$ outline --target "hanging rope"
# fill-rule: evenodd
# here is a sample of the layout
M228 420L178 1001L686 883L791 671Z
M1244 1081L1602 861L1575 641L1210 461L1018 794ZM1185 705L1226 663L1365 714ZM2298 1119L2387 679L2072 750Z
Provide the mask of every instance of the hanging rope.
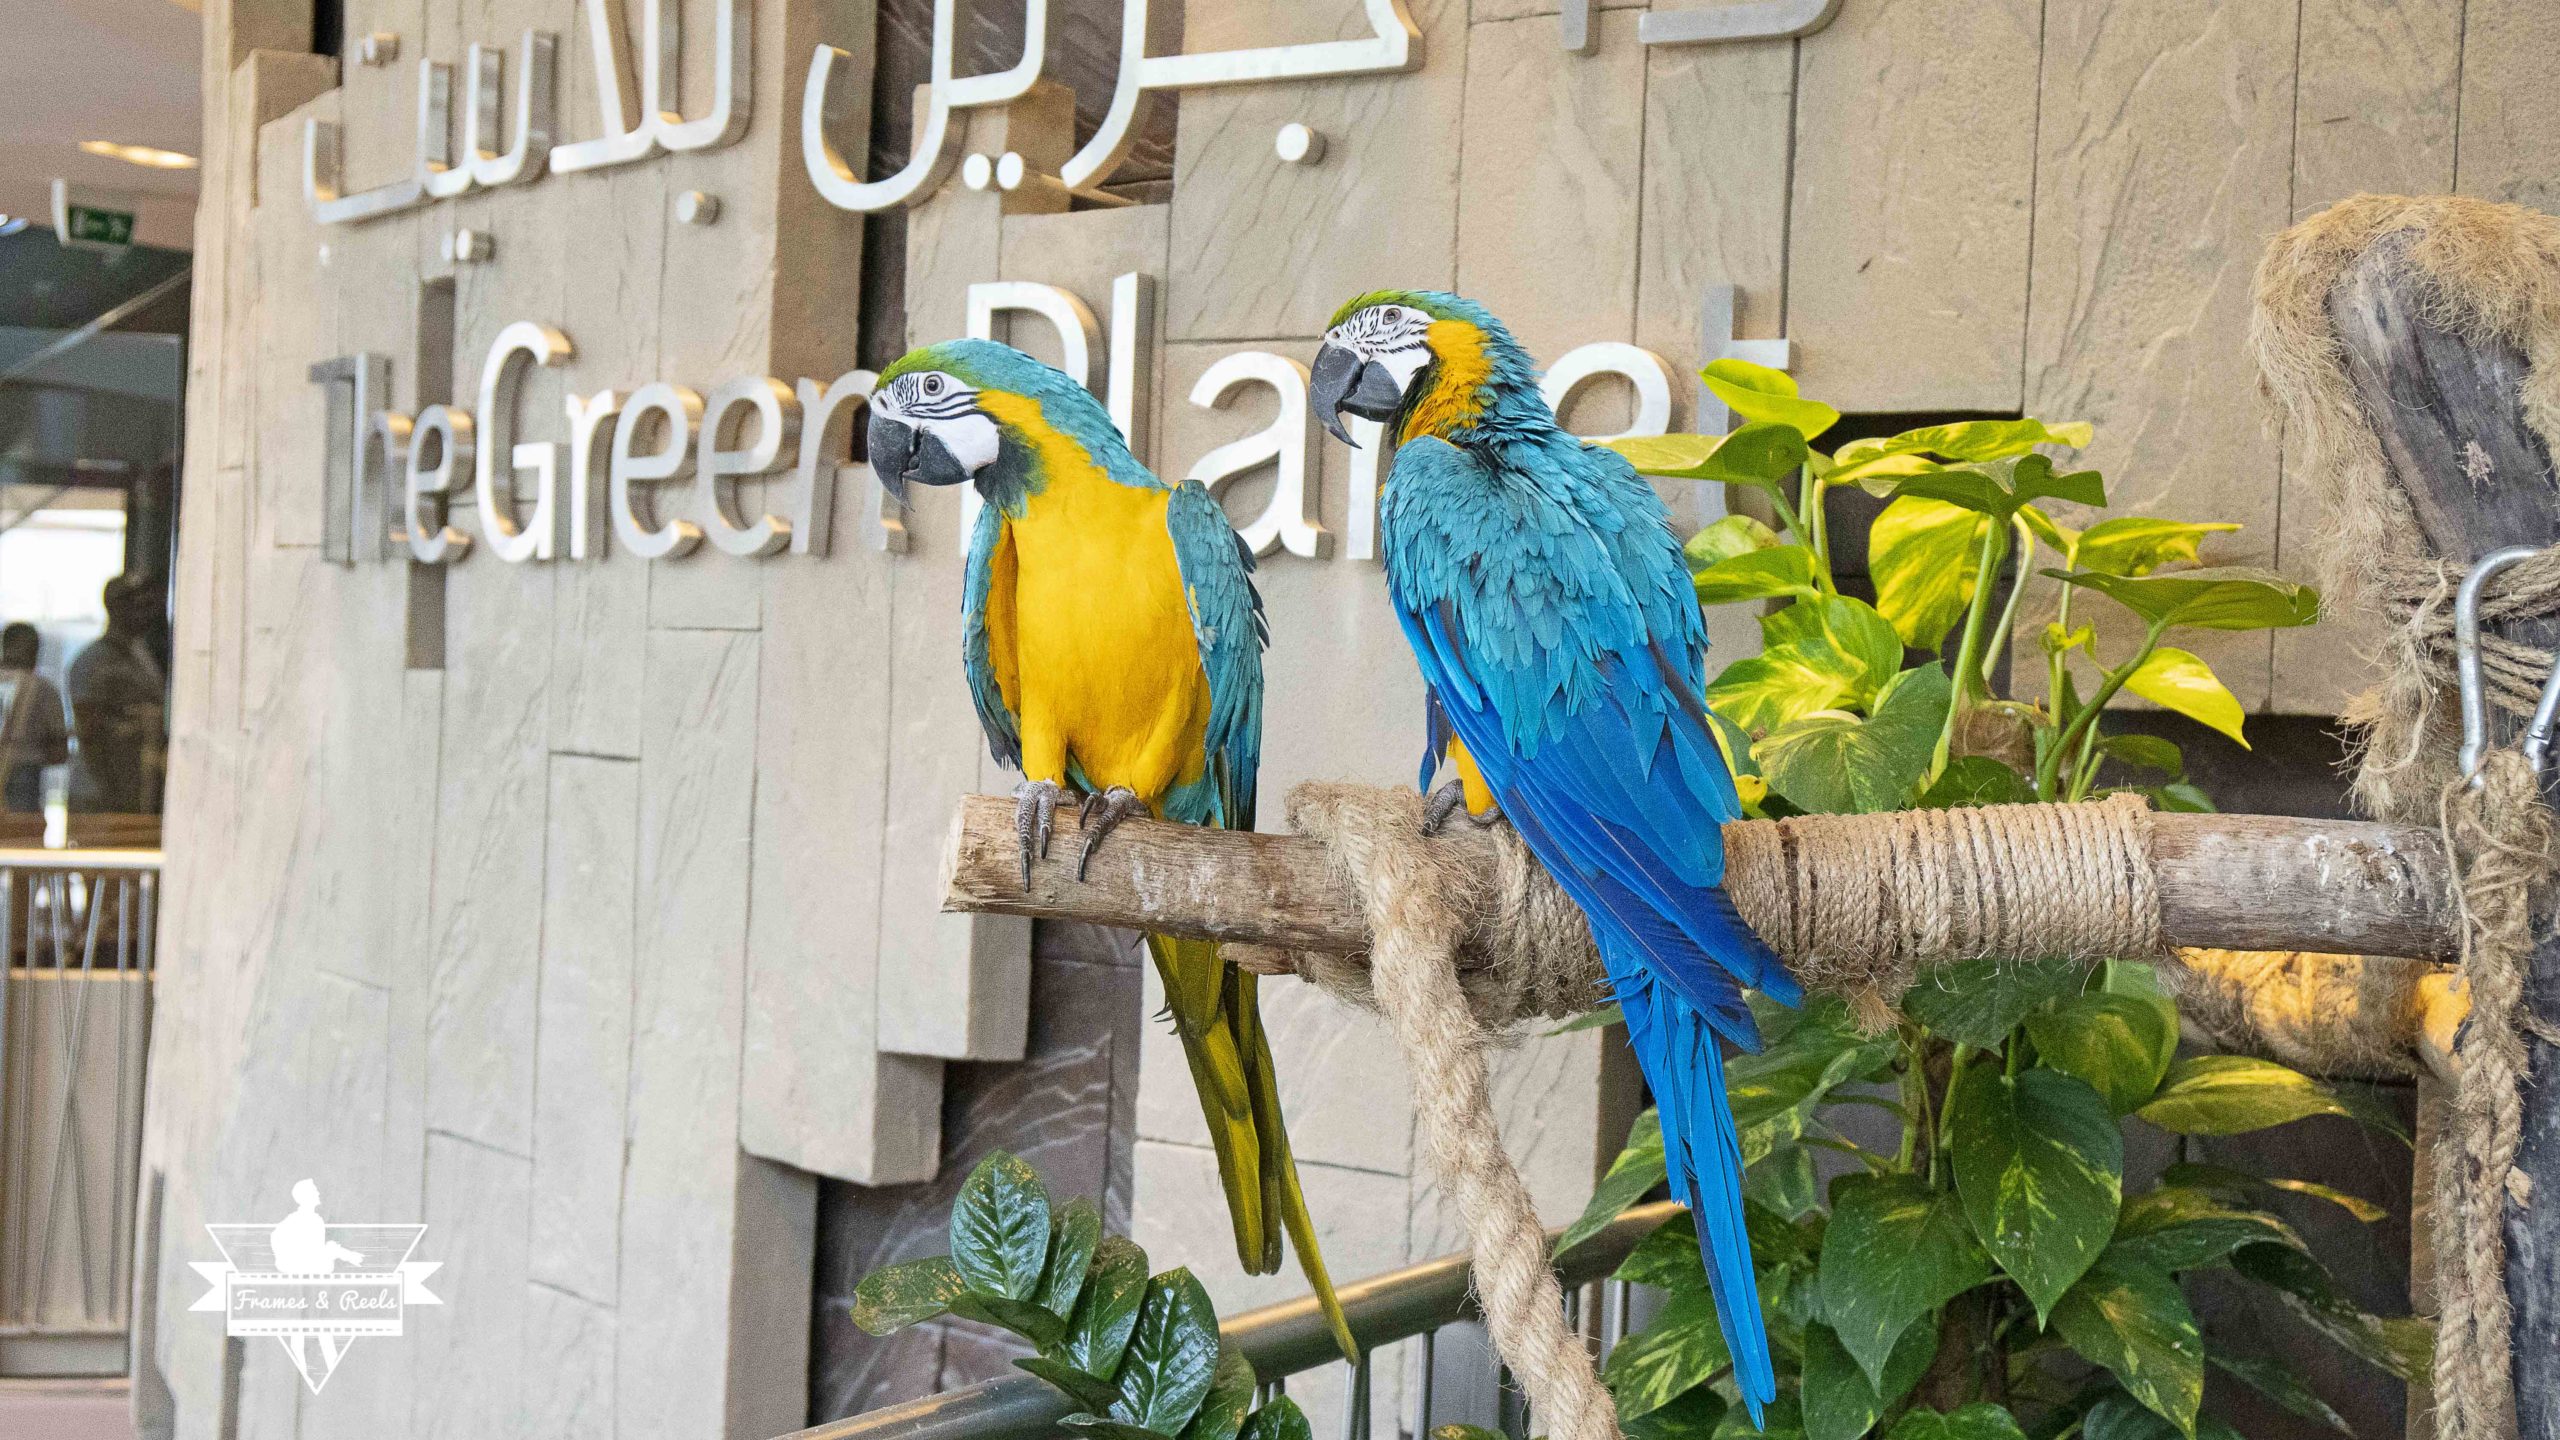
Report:
M2515 749L2492 751L2476 789L2459 773L2453 600L2472 557L2434 554L2350 377L2330 304L2359 266L2380 266L2419 296L2424 322L2483 346L2514 346L2530 367L2514 401L2547 455L2560 453L2560 220L2522 208L2453 197L2357 196L2277 236L2259 268L2250 342L2267 392L2305 458L2297 472L2324 520L2315 532L2328 609L2362 607L2386 623L2381 684L2349 707L2360 745L2356 796L2378 818L2439 825L2454 863L2463 973L2472 1013L2456 1037L2453 1120L2435 1171L2432 1244L2439 1319L2433 1376L2438 1440L2509 1440L2516 1432L2504 1221L2507 1204L2527 1201L2515 1168L2526 1061L2522 984L2555 861L2552 821L2533 770ZM2513 717L2531 713L2554 656L2493 634L2497 624L2560 614L2560 549L2507 569L2482 604L2484 696ZM2498 474L2475 442L2462 477L2473 487L2548 484L2543 476Z

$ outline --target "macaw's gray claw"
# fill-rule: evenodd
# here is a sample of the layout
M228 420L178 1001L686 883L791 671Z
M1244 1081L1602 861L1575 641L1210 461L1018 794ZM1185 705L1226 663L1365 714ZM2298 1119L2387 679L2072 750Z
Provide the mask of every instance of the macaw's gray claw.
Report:
M1023 886L1029 889L1034 859L1046 856L1053 830L1055 809L1063 791L1054 781L1023 781L1013 793L1017 803L1016 825L1020 846Z
M1127 818L1145 813L1145 805L1132 789L1114 785L1097 798L1089 797L1080 816L1079 828L1087 833L1077 863L1076 877L1080 883L1085 879L1091 858L1111 831Z
M1437 836L1454 814L1463 813L1479 828L1489 827L1502 818L1498 808L1490 808L1481 816L1467 809L1463 783L1454 779L1433 790L1427 797L1420 831L1426 838Z

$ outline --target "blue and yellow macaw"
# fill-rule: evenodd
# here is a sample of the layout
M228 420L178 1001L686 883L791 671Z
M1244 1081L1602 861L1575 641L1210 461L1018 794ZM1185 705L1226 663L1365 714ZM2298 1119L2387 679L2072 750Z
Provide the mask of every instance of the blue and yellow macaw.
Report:
M893 495L909 484L974 484L985 502L970 539L964 591L964 665L979 719L994 755L1026 776L1016 795L1024 882L1048 847L1059 800L1081 796L1078 879L1108 832L1131 814L1230 829L1253 829L1262 711L1261 651L1268 638L1251 556L1216 501L1197 481L1169 486L1133 457L1103 406L1064 373L994 341L960 340L914 350L882 373L870 403L869 461ZM1284 1228L1348 1358L1357 1354L1322 1260L1288 1141L1253 975L1227 965L1214 942L1146 937L1208 1124L1242 1262L1250 1274L1277 1270Z
M1740 1393L1755 1421L1776 1390L1743 1213L1741 1159L1717 1037L1749 1052L1760 1043L1744 987L1795 1005L1800 989L1723 894L1721 826L1742 813L1729 765L1702 697L1706 641L1701 611L1663 504L1623 458L1565 433L1542 398L1531 358L1481 305L1441 292L1377 292L1354 299L1337 314L1314 361L1310 393L1320 419L1348 444L1341 413L1381 422L1398 446L1382 498L1380 529L1389 592L1428 686L1432 737L1424 786L1443 746L1460 776L1428 808L1433 829L1461 804L1481 818L1497 809L1587 916L1659 1113L1674 1194L1692 1209Z

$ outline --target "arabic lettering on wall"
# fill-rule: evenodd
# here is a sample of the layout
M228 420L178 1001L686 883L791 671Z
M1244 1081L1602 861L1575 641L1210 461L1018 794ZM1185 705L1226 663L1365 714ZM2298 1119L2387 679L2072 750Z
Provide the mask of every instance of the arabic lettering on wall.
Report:
M330 121L305 121L302 188L309 213L321 225L355 223L480 190L639 162L659 154L718 149L743 137L750 118L751 13L734 0L719 0L712 15L713 94L703 114L681 113L673 64L682 38L675 0L628 0L642 7L637 55L626 41L626 0L583 0L598 101L597 134L581 140L557 139L558 36L529 28L518 41L513 98L508 97L504 48L471 43L462 62L460 134L455 135L456 77L449 61L420 60L415 158L408 176L352 195L341 190L341 129ZM1095 135L1049 177L1032 174L1020 154L962 158L955 113L1021 99L1041 77L1050 0L1026 0L1022 54L1003 71L955 75L956 0L935 0L930 73L913 153L898 171L873 180L860 177L826 134L829 85L848 52L820 43L808 63L798 127L805 172L816 191L832 205L855 213L892 209L929 196L959 170L974 189L1056 183L1072 193L1094 194L1126 159L1141 106L1151 93L1395 73L1422 65L1421 39L1403 0L1363 0L1370 33L1360 38L1200 53L1149 54L1150 0L1124 0L1119 69L1110 104ZM1829 23L1842 0L1755 0L1645 15L1637 39L1647 45L1715 43L1806 34ZM1587 0L1566 0L1559 20L1564 48L1588 55L1595 44ZM1294 135L1301 156L1323 153Z

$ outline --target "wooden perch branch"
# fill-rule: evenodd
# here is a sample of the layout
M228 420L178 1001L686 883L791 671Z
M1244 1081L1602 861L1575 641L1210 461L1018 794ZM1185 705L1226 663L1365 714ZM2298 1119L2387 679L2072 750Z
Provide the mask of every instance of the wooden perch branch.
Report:
M961 799L948 857L943 909L1071 919L1159 933L1337 954L1365 953L1370 937L1356 897L1336 874L1321 843L1303 836L1229 832L1141 820L1124 823L1095 857L1084 883L1072 873L1081 838L1066 824L1024 886L1011 799L981 795ZM2455 953L2446 864L2437 837L2421 830L2367 823L2228 815L2161 814L2153 817L2153 853L2165 935L2172 945L2242 950L2286 950L2444 958ZM1456 824L1437 843L1490 849L1487 836Z

